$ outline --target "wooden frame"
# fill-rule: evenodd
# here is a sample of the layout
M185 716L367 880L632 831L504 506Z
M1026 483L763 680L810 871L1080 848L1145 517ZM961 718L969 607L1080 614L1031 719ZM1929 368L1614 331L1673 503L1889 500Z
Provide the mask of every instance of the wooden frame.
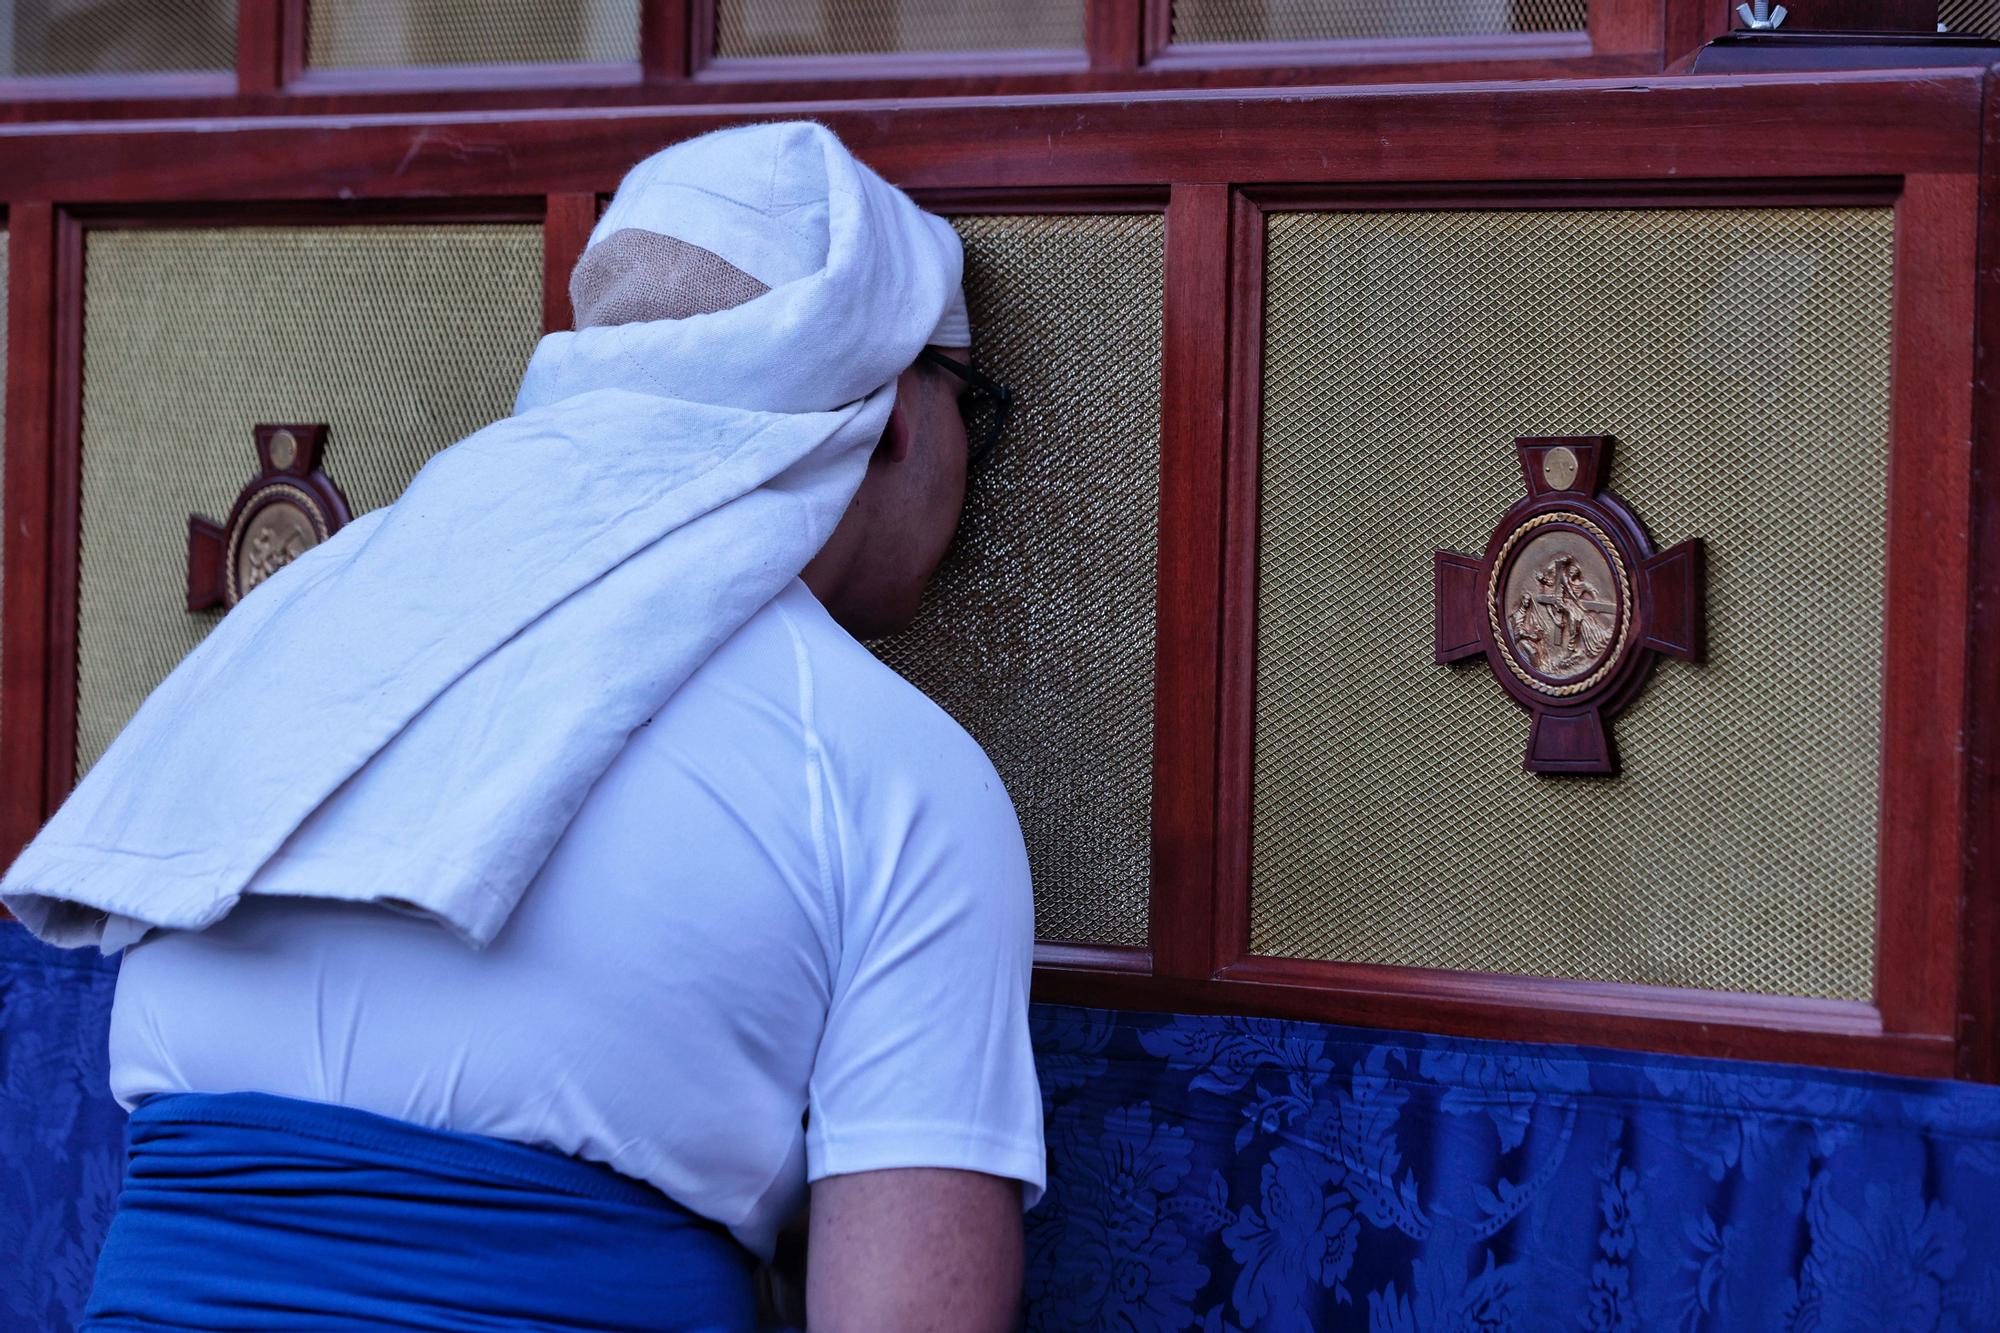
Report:
M1967 835L1963 873L1967 889L1960 943L1957 1075L2000 1083L2000 375L2000 293L1990 279L1978 284L1974 314L1978 370L1971 433L1972 510L1969 537L1972 553L1968 603L1971 638L1967 673ZM1990 74L1982 127L1984 163L1980 179L1979 271L1985 276L2000 271L2000 79Z
M854 97L1008 95L1344 83L1575 77L1652 73L1689 62L1700 45L1729 27L1727 0L1593 0L1587 32L1338 42L1171 44L1171 0L1086 0L1083 44L1075 50L943 53L721 60L713 58L716 0L641 0L635 59L621 62L332 69L309 68L306 58L310 0L240 0L234 71L0 79L0 121L21 120L465 110L848 99Z
M9 275L7 298L8 356L5 402L4 527L0 527L0 560L4 560L6 591L0 606L0 768L0 855L8 858L33 835L52 802L46 789L43 755L47 745L48 637L47 612L55 597L49 581L56 562L50 543L54 328L56 307L56 210L45 200L15 200L7 208Z
M938 207L1166 207L1168 222L1155 739L1153 934L1149 951L1044 946L1036 994L1085 1003L1276 1014L1350 1023L1858 1066L1902 1072L2000 1077L1990 1050L2000 997L1995 965L2000 678L2000 442L1992 377L1973 377L2000 342L1994 211L2000 128L1984 71L1728 79L1667 77L1459 87L841 104L817 112L877 169ZM1247 957L1248 689L1253 676L1256 505L1261 212L1268 207L1494 207L1886 200L1898 207L1889 595L1891 624L1882 837L1881 987L1877 1004L1769 998ZM82 237L86 226L491 217L541 221L548 255L547 325L566 318L561 274L626 165L660 144L747 117L797 114L773 105L128 125L0 126L0 186L14 238L8 391L5 710L0 717L0 836L19 844L67 787L73 749Z
M1225 647L1214 956L1216 982L1264 988L1266 1000L1295 1001L1317 1016L1339 996L1357 1011L1383 1013L1390 1025L1539 1038L1585 1031L1580 1039L1624 1045L1632 1021L1656 1032L1698 1022L1703 1034L1680 1030L1675 1048L1723 1053L1856 1064L1915 1073L1950 1073L1953 980L1938 971L1956 954L1957 893L1905 890L1904 885L1956 887L1953 851L1973 834L1961 815L1963 766L1957 758L1970 639L1964 620L1918 625L1926 604L1958 605L1971 560L1963 526L1939 522L1942 515L1971 512L1967 457L1936 445L1969 434L1970 395L1951 388L1971 384L1975 174L1963 172L1913 174L1891 195L1883 182L1839 180L1621 186L1516 191L1504 201L1491 191L1324 188L1249 192L1236 206L1237 323L1230 434L1229 605ZM1675 206L1691 203L1891 203L1897 206L1887 621L1892 636L1913 635L1905 651L1891 655L1885 685L1876 1004L1774 997L1270 958L1250 953L1249 918L1257 544L1263 214L1266 208ZM1932 569L1943 588L1920 586L1924 568Z

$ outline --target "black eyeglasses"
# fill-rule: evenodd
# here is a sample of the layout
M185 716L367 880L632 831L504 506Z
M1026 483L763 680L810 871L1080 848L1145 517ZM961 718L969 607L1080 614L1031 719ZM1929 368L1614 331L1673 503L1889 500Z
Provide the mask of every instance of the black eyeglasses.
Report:
M918 360L946 371L968 384L971 390L960 395L960 410L965 420L968 443L968 465L976 465L991 451L1004 429L1011 409L1012 393L1008 388L968 365L927 348L919 352Z

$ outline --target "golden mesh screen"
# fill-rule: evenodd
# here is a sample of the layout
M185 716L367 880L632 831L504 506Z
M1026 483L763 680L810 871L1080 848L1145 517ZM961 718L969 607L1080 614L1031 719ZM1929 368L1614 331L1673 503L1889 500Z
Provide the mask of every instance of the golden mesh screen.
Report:
M357 514L389 503L431 454L509 411L521 371L541 329L541 228L527 225L359 226L95 231L86 240L81 564L77 758L80 772L94 761L142 700L216 620L185 612L187 519L191 511L221 521L256 468L251 429L259 421L328 423L327 467Z
M177 71L234 69L237 0L17 0L0 4L0 75L128 74Z
M716 53L723 57L748 57L1015 49L1076 48L1083 44L1083 0L719 0L716 13Z
M312 0L308 31L308 64L323 67L382 67L455 64L628 62L637 60L639 0Z
M2000 37L2000 0L1939 0L1939 19L1950 33Z
M1588 0L1173 0L1173 41L1187 43L1307 41L1433 36L1472 36L1579 31L1586 29Z
M1164 223L1159 215L969 217L956 222L965 245L976 364L1015 391L1015 412L1007 433L973 476L959 536L911 631L874 645L880 654L956 717L986 748L1016 804L1031 857L1040 938L1135 946L1147 944L1159 413Z
M1275 214L1269 218L1251 947L1261 954L1855 999L1871 996L1893 213L1884 207L1702 210ZM1644 696L1612 724L1624 771L1617 779L1548 778L1521 772L1528 722L1483 666L1432 665L1433 549L1480 552L1501 513L1523 493L1514 437L1573 433L1617 437L1610 480L1662 544L1700 535L1708 542L1709 663L1662 662Z

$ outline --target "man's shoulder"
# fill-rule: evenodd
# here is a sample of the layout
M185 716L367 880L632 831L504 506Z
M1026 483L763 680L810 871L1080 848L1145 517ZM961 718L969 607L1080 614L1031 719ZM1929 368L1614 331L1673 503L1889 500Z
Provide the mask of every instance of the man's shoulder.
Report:
M942 750L954 757L985 763L984 752L958 722L938 704L840 626L802 583L794 583L772 603L770 610L784 624L799 657L798 670L805 674L814 724L829 744L842 749L858 748L886 756L905 754L928 760Z

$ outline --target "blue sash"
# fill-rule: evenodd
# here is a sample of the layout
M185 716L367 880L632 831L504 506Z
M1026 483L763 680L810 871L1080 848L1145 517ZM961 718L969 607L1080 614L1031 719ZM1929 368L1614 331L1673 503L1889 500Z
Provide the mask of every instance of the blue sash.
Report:
M575 1333L747 1333L756 1327L752 1258L725 1230L610 1169L498 1139L436 1131L346 1108L248 1093L157 1096L131 1116L129 1168L84 1322L84 1330L196 1329L227 1333L283 1333L306 1329L559 1330Z

